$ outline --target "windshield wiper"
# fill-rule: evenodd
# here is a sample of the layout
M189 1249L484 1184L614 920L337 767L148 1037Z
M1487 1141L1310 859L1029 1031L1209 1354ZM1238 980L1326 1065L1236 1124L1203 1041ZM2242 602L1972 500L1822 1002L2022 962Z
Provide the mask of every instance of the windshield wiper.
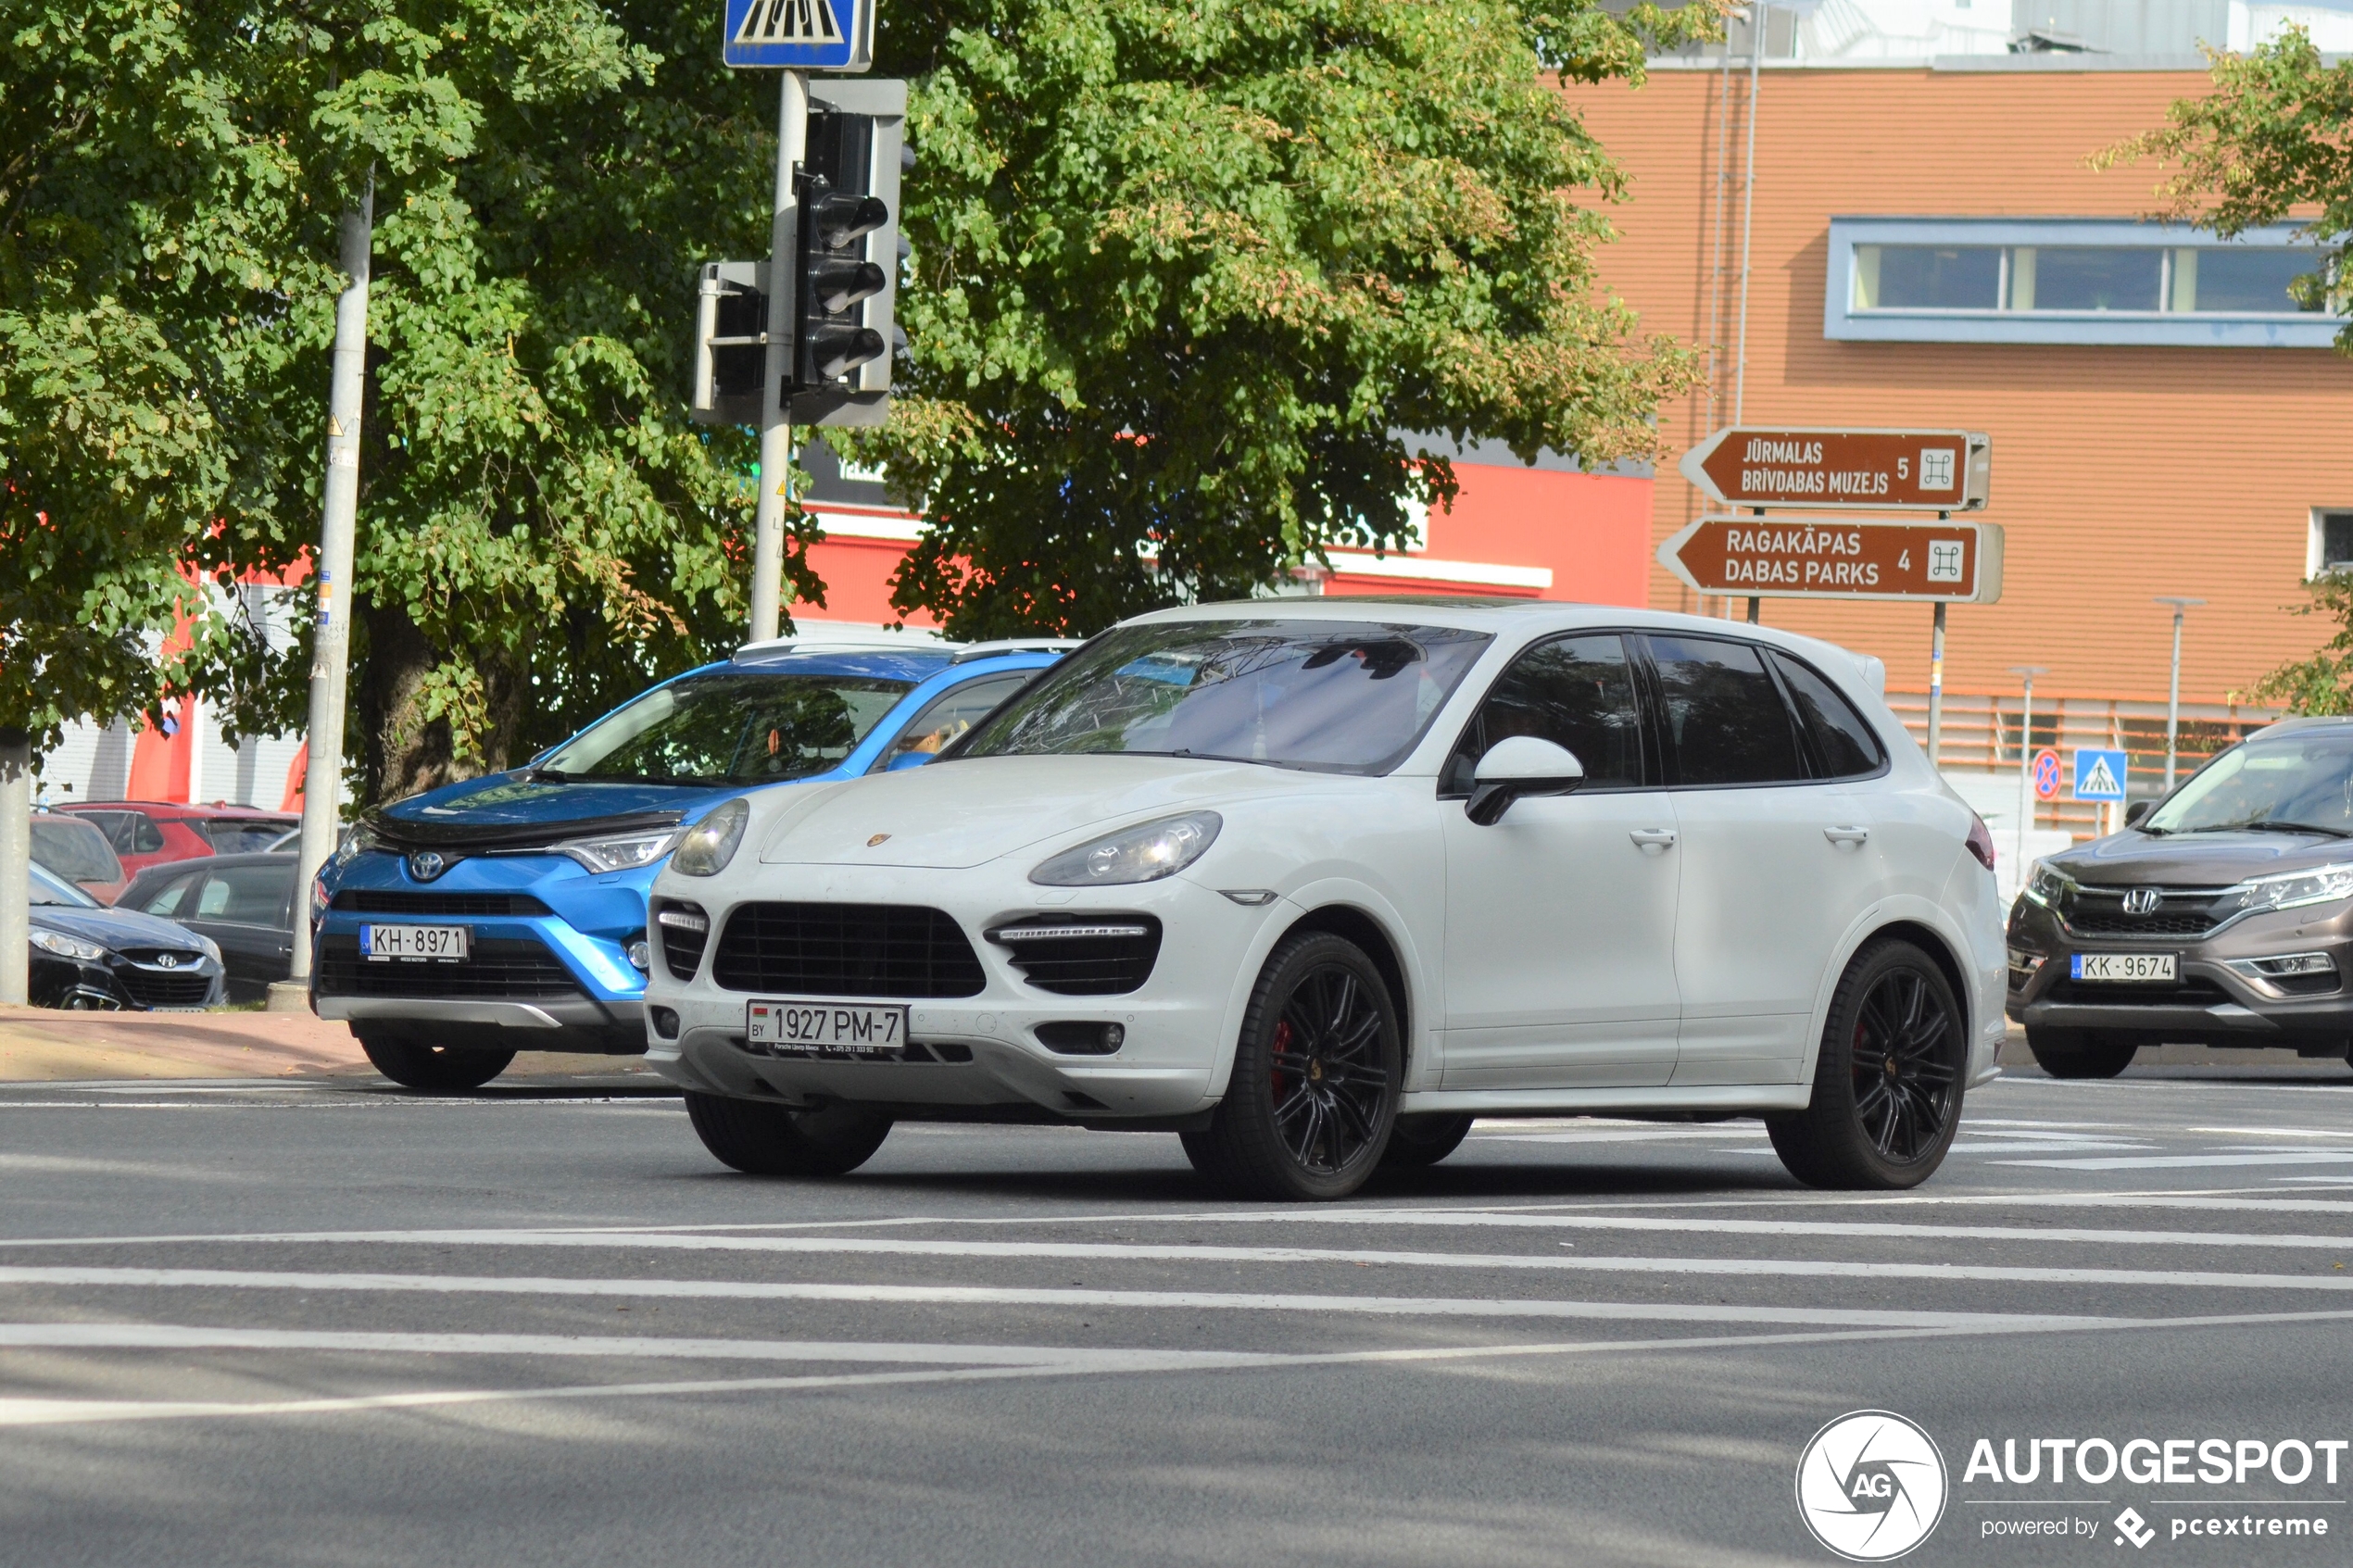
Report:
M551 783L560 784L571 781L573 776L560 770L544 767L525 767L518 771L519 782L529 783Z
M2223 824L2195 830L2200 832L2246 831L2308 834L2340 839L2353 838L2353 831L2295 822L2265 819Z

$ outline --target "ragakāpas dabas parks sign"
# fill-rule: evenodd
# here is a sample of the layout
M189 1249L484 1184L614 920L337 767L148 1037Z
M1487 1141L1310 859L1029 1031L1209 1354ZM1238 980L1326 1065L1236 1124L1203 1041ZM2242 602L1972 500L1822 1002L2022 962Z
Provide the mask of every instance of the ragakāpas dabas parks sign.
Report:
M2002 531L1997 525L1945 520L1915 522L1779 515L1700 518L1661 544L1656 558L1681 581L1701 593L1730 596L1906 600L1983 603L1998 599L2002 583Z

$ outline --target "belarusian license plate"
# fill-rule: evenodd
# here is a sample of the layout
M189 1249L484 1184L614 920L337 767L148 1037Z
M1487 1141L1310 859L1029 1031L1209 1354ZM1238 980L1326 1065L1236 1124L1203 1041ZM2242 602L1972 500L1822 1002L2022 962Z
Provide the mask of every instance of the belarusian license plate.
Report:
M908 1009L903 1006L877 1006L786 998L748 1002L747 1036L749 1043L773 1048L834 1055L853 1055L902 1049L907 1038Z
M2077 954L2071 955L2071 978L2082 981L2168 983L2177 980L2177 956L2173 954Z
M463 961L470 954L470 928L465 926L440 926L408 924L361 925L360 947L363 957L373 961L406 960Z

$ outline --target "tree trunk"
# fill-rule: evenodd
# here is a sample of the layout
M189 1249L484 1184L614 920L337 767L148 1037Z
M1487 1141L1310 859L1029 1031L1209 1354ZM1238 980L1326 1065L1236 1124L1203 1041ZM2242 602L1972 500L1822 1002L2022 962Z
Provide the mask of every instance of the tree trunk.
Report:
M358 679L353 682L367 804L387 804L451 781L451 735L447 720L422 718L424 681L439 662L438 654L401 605L363 598L358 604L358 626L365 634L364 657L355 657Z

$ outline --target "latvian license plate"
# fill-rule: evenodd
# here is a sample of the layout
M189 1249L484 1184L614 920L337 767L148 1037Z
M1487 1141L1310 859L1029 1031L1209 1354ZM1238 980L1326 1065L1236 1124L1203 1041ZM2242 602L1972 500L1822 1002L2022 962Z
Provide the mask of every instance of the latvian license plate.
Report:
M854 1055L900 1051L906 1043L908 1018L907 1007L842 1004L813 1000L778 999L748 1002L747 1037L750 1044L778 1050L831 1055Z
M441 926L409 924L378 924L360 927L360 947L363 957L373 961L406 960L463 961L470 954L470 928L465 926Z
M2080 954L2071 955L2071 978L2082 981L2104 982L2174 982L2177 978L2177 956L2173 954Z

